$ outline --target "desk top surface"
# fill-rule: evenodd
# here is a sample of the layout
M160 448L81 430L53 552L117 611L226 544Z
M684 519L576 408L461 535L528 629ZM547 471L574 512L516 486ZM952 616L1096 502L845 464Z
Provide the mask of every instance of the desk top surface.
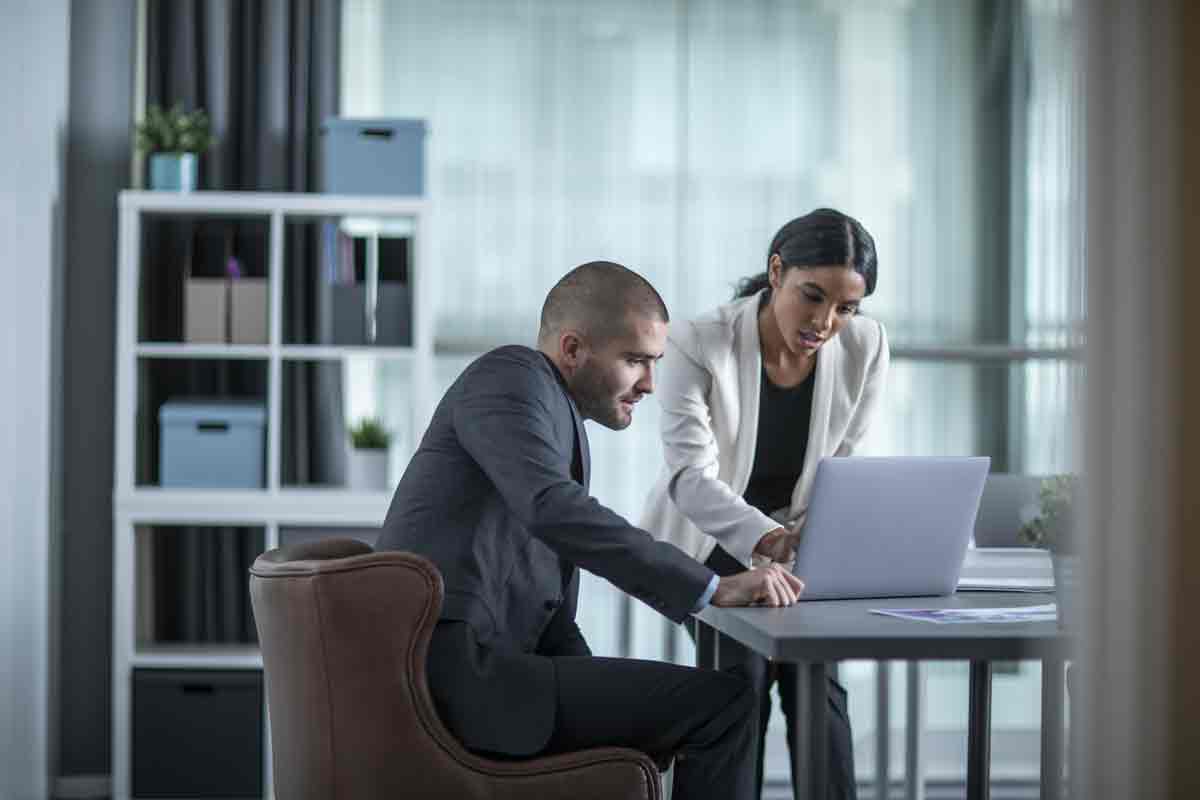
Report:
M1069 657L1074 639L1054 622L1016 623L959 623L945 624L907 620L870 613L873 608L1001 608L1042 605L1056 601L1051 593L966 592L944 597L912 597L820 601L803 601L789 608L721 608L709 606L696 615L702 621L768 657L786 661L833 661L845 659L945 659L1015 660Z

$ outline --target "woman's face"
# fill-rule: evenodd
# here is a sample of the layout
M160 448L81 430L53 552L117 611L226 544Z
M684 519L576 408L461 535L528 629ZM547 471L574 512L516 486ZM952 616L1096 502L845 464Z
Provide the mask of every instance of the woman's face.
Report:
M787 349L797 355L812 355L826 342L833 338L854 315L867 290L863 277L852 269L843 266L793 267L785 270L779 256L773 255L769 263L769 277L773 290L770 307Z

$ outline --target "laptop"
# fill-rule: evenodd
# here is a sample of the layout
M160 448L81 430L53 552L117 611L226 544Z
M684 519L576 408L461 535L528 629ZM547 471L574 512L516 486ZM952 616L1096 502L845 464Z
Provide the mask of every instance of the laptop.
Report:
M949 595L956 589L990 464L988 457L833 457L820 460L793 571L806 584L800 600Z

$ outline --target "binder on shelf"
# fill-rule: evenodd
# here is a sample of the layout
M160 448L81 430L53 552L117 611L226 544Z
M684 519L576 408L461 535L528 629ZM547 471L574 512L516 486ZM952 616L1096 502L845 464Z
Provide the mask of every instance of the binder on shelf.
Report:
M322 257L326 260L321 271L326 276L329 298L330 320L323 338L334 345L353 346L367 345L404 347L412 345L412 295L408 277L409 241L408 237L382 236L374 233L364 236L350 236L336 222L326 222L323 231Z

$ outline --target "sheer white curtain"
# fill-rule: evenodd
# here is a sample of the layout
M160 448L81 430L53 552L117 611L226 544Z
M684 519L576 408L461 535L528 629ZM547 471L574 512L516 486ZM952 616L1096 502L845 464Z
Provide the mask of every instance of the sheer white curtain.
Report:
M1025 0L1029 24L1030 93L1028 108L1027 155L1024 173L1026 216L1023 343L1031 347L1082 348L1086 287L1083 240L1082 99L1081 74L1077 68L1080 46L1080 21L1073 0ZM1023 468L1027 473L1044 474L1074 470L1079 462L1079 446L1073 421L1077 420L1082 394L1082 365L1077 361L1032 362L1025 366Z
M864 308L887 323L894 343L969 343L978 336L980 300L977 234L981 226L977 132L979 12L977 3L768 1L743 4L712 0L666 3L519 0L348 0L344 3L342 115L420 117L429 121L427 184L434 212L429 253L438 276L437 341L442 350L475 353L504 342L532 342L541 301L553 282L573 265L599 257L619 261L644 273L661 291L676 318L686 318L729 299L736 279L762 270L771 234L785 221L818 205L837 206L860 218L875 236L880 256L880 287ZM980 424L978 370L969 364L898 361L894 365L887 402L866 446L868 453L973 453ZM652 402L641 407L636 425L618 434L592 426L595 495L635 519L661 461ZM602 653L620 644L612 602L599 582L588 580L584 627ZM637 607L635 653L661 654L661 636ZM448 382L458 361L447 361L441 373Z
M1069 233L1074 211L1071 53L1055 49L1072 25L1067 0L1029 0L1031 91L1025 128L1030 159L1014 191L1029 193L1023 212L1024 249L1016 265L997 262L982 243L998 226L986 187L998 185L986 148L987 119L983 114L991 3L972 0L799 0L638 2L634 0L344 0L342 115L420 117L428 120L427 173L433 220L429 253L438 276L437 339L441 352L436 393L446 388L473 354L506 342L532 343L545 291L571 266L593 259L619 260L647 276L661 291L676 319L692 316L729 299L737 279L762 270L770 237L788 219L825 204L859 217L876 238L880 259L879 287L863 308L886 323L896 349L885 406L866 443L867 453L978 453L985 432L1002 427L1017 444L1009 468L1048 473L1069 467L1070 367L1061 361L912 360L901 355L906 346L1073 346L1082 312L1078 249ZM661 464L655 403L641 404L633 427L619 434L591 425L594 496L634 520ZM662 657L663 620L637 603L630 610L606 582L585 574L579 621L596 653ZM995 270L1012 279L1006 340L988 338ZM1007 413L995 412L986 370L1006 370L1013 379ZM851 687L852 714L860 740L874 719L870 692ZM677 657L691 659L690 643L677 639ZM859 767L869 766L870 748L861 749Z

